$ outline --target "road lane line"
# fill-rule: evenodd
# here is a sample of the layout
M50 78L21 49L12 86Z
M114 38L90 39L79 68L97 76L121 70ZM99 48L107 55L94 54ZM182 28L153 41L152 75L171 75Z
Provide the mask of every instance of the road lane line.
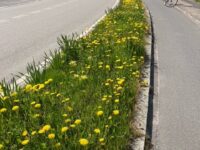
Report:
M30 14L37 14L41 12L41 10L38 10L30 12Z
M47 7L47 8L42 9L44 10L51 10L53 8L51 7Z
M0 24L3 23L9 22L7 21L9 20L2 19L1 21L0 19Z
M11 18L13 19L19 19L27 16L29 15L20 14L22 15L18 15Z

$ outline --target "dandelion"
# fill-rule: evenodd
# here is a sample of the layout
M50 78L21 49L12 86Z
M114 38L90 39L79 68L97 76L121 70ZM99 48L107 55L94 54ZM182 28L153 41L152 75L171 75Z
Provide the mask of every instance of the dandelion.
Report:
M77 126L75 124L71 124L70 126L71 128L75 128Z
M117 83L119 84L117 85L122 85L125 81L125 79L119 79Z
M25 87L25 91L27 92L31 91L33 87L32 86L31 84L27 84Z
M41 116L40 114L35 114L34 113L33 118L37 118Z
M18 111L19 110L19 106L13 106L12 109L12 111Z
M119 110L113 110L113 115L119 115Z
M16 97L17 96L17 92L13 92L12 94L11 92L11 97Z
M46 133L45 132L45 130L43 129L41 129L37 132L40 134Z
M71 122L71 119L67 119L66 118L65 123L67 123Z
M103 138L99 138L99 142L101 143L105 141L105 139Z
M115 99L115 103L119 103L119 99Z
M75 123L77 125L81 123L81 121L82 120L79 119L75 120L74 124Z
M46 86L43 84L38 84L38 90L40 90L44 88Z
M20 143L23 145L27 145L29 142L29 140L27 139L25 140L24 140Z
M61 115L64 117L65 117L69 116L66 114Z
M61 95L59 92L56 96L56 97L60 97Z
M89 144L89 141L87 139L83 138L82 137L79 141L80 145L85 146Z
M41 106L42 105L38 103L33 106L36 108L40 108Z
M7 96L3 96L5 97L2 97L3 102L4 101L10 98Z
M56 149L57 148L61 146L61 142L60 144L59 142L55 144Z
M94 128L94 132L97 134L100 134L100 130L101 129L97 128L95 130Z
M50 133L49 135L48 133L48 138L50 139L54 139L55 138L55 134L54 133Z
M102 116L104 112L101 110L99 111L97 111L96 114L98 116Z
M62 127L61 129L61 133L63 133L67 131L68 130L70 129L67 127Z
M22 136L27 136L28 135L28 131L26 130L25 129L22 133Z
M36 135L37 132L36 131L32 131L31 134L32 136Z
M80 78L81 80L85 80L89 78L85 75L81 75Z
M0 111L0 113L3 113L7 111L7 109L5 108L1 108Z
M54 79L49 78L51 79L49 79L46 81L45 82L46 85L54 81L52 80Z
M18 103L20 101L17 99L15 100L13 100L13 102Z
M51 128L51 126L49 125L45 125L45 127L44 125L42 129L45 131L49 131Z
M69 112L73 111L73 108L69 106L68 105L67 109Z
M106 82L105 85L105 86L109 86L110 84Z
M35 105L36 103L34 100L32 103L31 101L31 105Z
M4 148L3 144L0 144L0 150L2 150Z
M105 128L108 128L109 126L110 125L105 125Z
M103 96L102 101L106 101L107 99L108 98L104 97Z
M110 65L106 65L106 69L109 70L110 70Z
M75 61L71 61L70 60L69 65L73 67L77 66L77 62Z

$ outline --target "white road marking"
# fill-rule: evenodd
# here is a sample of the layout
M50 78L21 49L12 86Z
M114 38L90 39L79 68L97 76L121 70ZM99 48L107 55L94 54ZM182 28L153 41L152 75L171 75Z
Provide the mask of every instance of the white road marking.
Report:
M0 23L4 23L8 22L8 20L2 19L1 21L0 19Z
M18 15L11 18L13 19L18 19L28 16L23 14L22 14L20 15Z
M38 10L30 12L30 14L37 14L41 12L41 10Z
M48 8L44 8L44 10L51 10L53 8L51 7L46 7Z

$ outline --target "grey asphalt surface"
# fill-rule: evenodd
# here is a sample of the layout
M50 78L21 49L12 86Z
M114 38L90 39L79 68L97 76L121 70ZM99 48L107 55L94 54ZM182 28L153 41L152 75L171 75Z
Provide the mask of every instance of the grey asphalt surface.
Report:
M8 6L6 7L12 6L24 4L30 2L37 1L35 0L0 0L0 7L4 7ZM40 0L36 0L38 1Z
M87 29L104 14L107 9L112 7L117 0L34 0L28 3L23 2L27 0L20 0L22 4L18 3L19 4L0 3L0 70L0 80L4 79L9 80L12 76L12 74L16 74L19 72L24 72L27 65L27 63L32 63L33 59L37 62L43 60L44 52L48 52L48 51L58 47L57 42L56 44L57 39L61 34L66 35L71 35L72 33L76 33L80 34ZM18 0L13 0L16 2Z
M158 95L155 95L155 102L154 106L159 107L153 109L159 111L153 113L157 115L155 117L153 138L154 150L200 150L200 78L200 27L194 23L185 15L176 9L165 7L162 0L144 0L151 12L153 18L155 34L155 53L159 55L154 57L158 60L158 73L155 79L156 85L158 89Z

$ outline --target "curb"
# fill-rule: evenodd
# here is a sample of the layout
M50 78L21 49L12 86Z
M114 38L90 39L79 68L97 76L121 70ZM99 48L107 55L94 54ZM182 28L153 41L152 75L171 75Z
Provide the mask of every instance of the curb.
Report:
M81 34L79 35L77 39L79 39L86 36L91 32L93 31L96 26L97 26L99 22L103 20L106 16L108 14L105 14L101 17L92 25ZM41 70L48 66L50 62L50 60L52 60L51 56L50 58L46 59L42 62L37 65L39 66L37 66L39 70ZM20 86L21 86L25 85L25 81L27 77L29 77L28 73L24 74L26 75L20 77L20 78L16 80L16 84ZM116 1L112 7L110 8L113 9L114 9L119 5L120 1L121 0L116 0ZM58 49L58 52L62 51L60 50L62 49Z
M151 69L153 61L153 42L154 44L153 35L153 27L152 20L150 12L145 4L144 5L144 6L146 10L147 20L150 26L149 33L149 34L146 39L147 43L146 47L145 45L146 53L146 61L142 70L142 81L145 81L145 86L141 86L139 92L136 103L134 108L136 113L133 119L133 130L134 128L139 135L137 136L139 137L134 137L134 139L130 146L132 150L144 150L145 148L145 142L147 134L146 135L147 123L148 110L149 104L149 100L151 89L151 77L152 69Z

